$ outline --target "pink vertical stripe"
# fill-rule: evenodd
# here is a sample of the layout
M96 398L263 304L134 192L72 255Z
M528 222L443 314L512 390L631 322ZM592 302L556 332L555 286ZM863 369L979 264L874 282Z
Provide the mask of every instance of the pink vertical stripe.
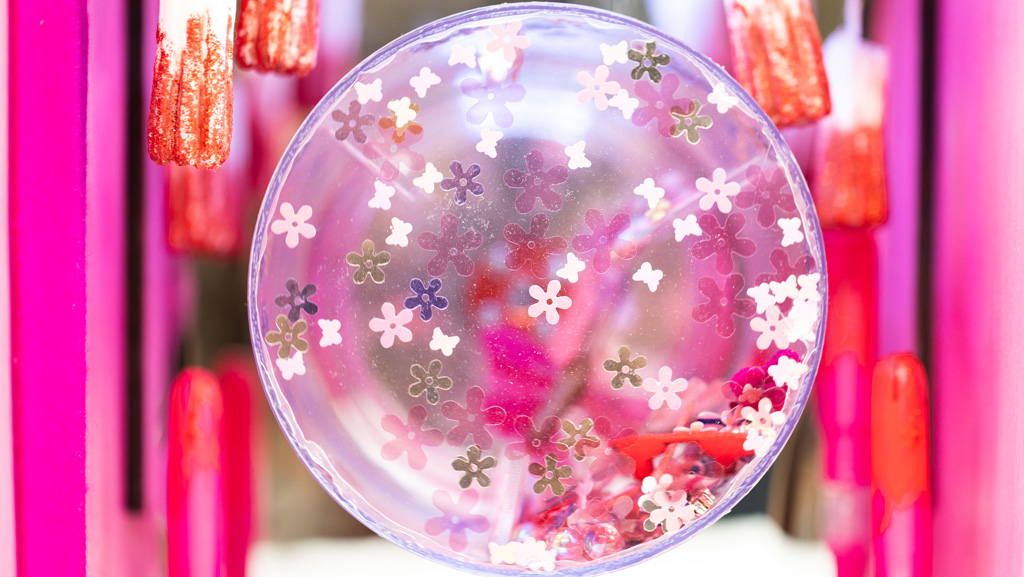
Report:
M8 58L0 58L0 575L16 575L15 511L12 424L11 402L12 398L11 379L11 348L9 230L8 157ZM0 46L9 46L8 23L8 4L6 0L0 0Z
M53 0L46 2L16 2L11 5L10 80L11 187L10 196L14 453L19 576L26 577L76 576L85 574L85 305L85 206L86 9L84 0Z
M1020 385L1024 370L1024 301L1020 293L1024 280L1024 252L1019 245L1024 234L1024 111L1019 102L1024 84L1024 37L1019 28L1024 16L1024 3L1014 1L981 3L970 0L944 0L938 4L938 41L936 193L933 387L935 427L934 475L935 577L991 577L1024 574L1024 496L1019 486L1024 473L1024 413L1024 388Z

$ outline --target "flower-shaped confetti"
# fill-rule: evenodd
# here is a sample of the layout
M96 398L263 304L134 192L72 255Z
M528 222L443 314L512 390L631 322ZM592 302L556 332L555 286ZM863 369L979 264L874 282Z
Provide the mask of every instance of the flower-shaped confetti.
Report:
M335 109L332 113L332 119L342 125L335 131L335 137L339 140L345 140L351 135L356 142L361 144L366 142L367 136L363 128L373 124L374 117L369 114L360 115L361 109L361 105L358 101L354 100L349 103L349 108L347 114Z
M382 333L380 339L381 345L385 348L391 348L396 338L403 342L409 342L412 337L411 330L404 326L412 320L413 314L411 310L404 309L396 313L395 307L390 302L386 302L381 306L382 318L375 317L369 321L369 326L372 331Z
M749 318L755 314L756 305L751 299L737 298L744 285L743 277L739 274L734 274L725 279L723 287L719 288L714 279L710 277L703 277L698 282L698 290L709 300L694 307L692 315L697 322L705 322L713 318L717 318L716 328L720 336L727 338L733 335L736 329L734 317Z
M739 183L726 181L727 174L723 168L716 168L713 172L711 181L704 177L698 178L696 182L697 190L706 194L699 200L699 207L703 210L708 211L715 205L721 213L729 213L732 208L732 202L730 197L736 196L740 191Z
M568 243L561 237L544 237L550 224L547 216L541 212L531 217L529 233L516 223L511 223L505 226L504 235L510 246L509 252L505 259L505 266L510 270L518 270L528 263L531 263L531 271L536 278L544 278L548 276L551 268L548 259L548 255L565 253Z
M716 270L723 275L729 274L734 269L733 253L743 257L750 257L756 252L756 244L751 240L737 236L745 225L745 219L743 215L738 213L732 213L726 217L724 225L720 224L717 216L713 214L704 214L699 219L699 225L706 236L691 246L691 253L694 258L703 260L716 255Z
M268 345L279 344L278 357L282 359L290 358L293 348L300 352L305 353L309 347L308 342L301 337L307 329L307 323L303 320L299 320L293 324L290 323L286 315L278 315L275 321L278 331L270 331L265 336L265 341Z
M549 453L544 458L544 464L538 463L531 463L528 468L529 473L534 476L541 477L533 486L533 491L538 494L542 494L545 490L550 487L552 493L556 496L560 496L565 493L565 488L560 479L569 478L572 474L572 468L567 465L559 467L557 456L553 453Z
M652 533L660 525L666 534L672 533L680 529L696 517L696 508L689 503L686 491L658 491L643 503L643 509L649 513L649 517L644 522L644 529Z
M776 169L769 177L759 166L750 166L746 174L748 183L735 198L735 204L741 208L749 208L757 204L757 224L763 228L770 228L776 221L776 207L787 213L795 211L796 207L792 196L789 192L789 186L785 173L780 169Z
M312 208L307 205L301 206L297 213L289 202L285 202L280 205L279 211L282 218L273 222L270 229L276 235L285 234L285 244L290 248L297 247L300 236L310 240L316 236L316 229L313 225L306 222L312 215Z
M645 82L638 82L635 86L635 94L646 103L632 114L632 123L637 126L645 126L653 120L657 120L659 134L665 137L671 137L678 121L672 116L672 109L686 110L690 104L689 99L684 97L677 98L675 94L680 84L679 76L669 74L657 88L649 83Z
M491 481L485 471L496 466L497 462L494 456L482 457L482 452L480 447L476 445L472 445L467 450L467 455L457 457L452 463L452 468L457 471L465 472L459 482L460 487L464 489L468 489L474 479L478 481L479 486L485 488L489 486Z
M599 447L586 449L587 455L595 457L588 470L592 478L596 481L600 481L613 474L632 475L635 469L634 461L616 448L609 442L605 442ZM600 416L594 420L593 432L600 438L609 441L614 439L633 436L637 434L633 428L622 428L617 435L613 433L612 424L608 417Z
M597 437L590 434L594 424L592 419L586 418L577 426L567 419L562 421L562 430L568 436L559 440L557 444L558 448L563 451L568 451L571 449L575 459L579 461L583 460L586 456L586 448L598 448L602 444Z
M590 209L585 214L585 222L591 230L591 234L579 234L573 238L571 245L576 252L583 253L594 251L593 262L594 270L599 273L605 273L611 265L611 252L626 260L632 259L637 253L636 245L630 241L622 240L618 237L628 229L631 223L630 216L626 213L617 213L606 225L602 213L596 209Z
M658 379L648 378L644 380L642 386L647 391L653 393L648 402L650 409L655 410L667 404L670 409L677 410L681 407L682 401L679 394L685 391L688 386L688 381L683 378L672 379L672 369L666 365L659 370Z
M515 460L528 456L534 459L540 459L548 453L555 453L560 450L554 439L561 429L561 420L556 416L549 416L541 423L540 428L536 429L532 418L526 415L519 415L513 423L513 428L524 440L511 443L506 447L505 454L507 458Z
M543 314L545 315L545 320L551 325L557 324L560 318L559 309L567 309L573 304L569 296L557 296L561 289L561 283L557 280L550 280L546 290L537 285L532 285L529 290L529 295L538 301L528 307L528 314L532 317L536 318Z
M433 505L441 512L441 516L428 519L425 524L424 530L428 535L437 536L449 531L449 538L448 543L452 550L460 552L466 549L468 542L466 532L483 533L489 528L490 524L485 516L470 513L479 501L479 496L475 490L469 489L461 493L458 502L453 501L450 495L444 491L435 492L433 498Z
M379 120L378 127L386 132L391 130L391 139L397 144L402 144L408 134L421 135L423 131L422 125L410 119L403 109L395 112L389 117L384 117ZM411 104L408 111L414 115L420 110L418 104ZM407 97L402 99L407 101Z
M410 283L410 288L416 295L405 299L404 304L406 309L414 309L418 307L420 310L420 317L423 321L427 321L431 320L433 313L433 309L443 310L447 309L449 303L448 299L437 294L442 289L442 280L435 278L430 280L426 287L420 278L414 278Z
M808 372L809 368L800 362L798 357L790 351L782 351L773 358L773 362L768 363L767 373L780 387L786 387L796 390L799 388L802 377ZM790 352L793 356L785 354Z
M578 94L577 99L579 103L583 104L593 99L595 106L598 110L606 110L608 106L608 95L616 95L620 89L619 83L614 81L608 81L609 69L602 65L597 67L594 74L592 75L585 71L578 72L577 81L585 87Z
M522 86L514 83L502 86L500 82L490 79L485 84L471 78L463 81L460 88L463 94L477 100L466 112L466 121L473 125L478 125L484 122L488 116L492 116L494 123L498 126L504 128L511 127L514 117L507 107L507 103L514 103L522 101L526 92Z
M489 52L496 52L501 50L506 61L511 62L515 60L517 52L526 49L530 44L530 40L524 36L518 34L522 26L521 22L509 22L506 27L497 24L489 26L489 30L497 37L488 42L485 47Z
M621 389L627 380L634 387L640 387L642 384L642 379L637 371L647 366L647 361L646 357L639 355L634 358L630 359L631 351L628 346L621 346L618 351L619 360L607 359L602 363L605 370L614 373L611 382L612 389Z
M815 263L813 258L809 255L803 255L791 264L787 251L781 248L774 248L770 254L769 259L773 267L777 270L775 273L763 273L758 276L756 280L757 284L767 283L772 281L781 282L785 281L790 275L804 275L809 273L815 269Z
M700 140L700 129L706 130L712 126L713 122L710 116L701 116L699 113L702 106L700 102L694 99L690 103L688 107L672 107L671 114L676 121L670 135L677 138L685 133L687 141L691 144L697 144Z
M655 42L645 42L645 48L644 53L634 49L629 50L627 55L628 59L637 63L637 65L631 72L631 79L639 81L643 76L646 72L652 82L657 83L661 82L662 78L662 74L657 68L660 66L665 66L669 64L671 60L670 56L666 54L657 54L657 47Z
M428 416L428 410L423 405L415 405L409 410L407 423L403 423L399 417L390 414L383 417L381 423L383 429L396 438L385 444L381 450L381 458L390 461L398 459L403 453L407 453L408 464L412 469L420 470L425 467L427 461L423 446L434 447L438 446L444 441L444 435L439 429L423 429Z
M460 276L471 276L475 267L473 260L464 252L480 247L483 241L482 235L473 228L460 235L458 234L459 220L454 214L448 213L440 219L440 236L432 232L423 232L417 238L417 242L422 249L436 252L435 256L427 263L427 273L437 278L443 275L450 262Z
M319 319L317 323L321 330L321 338L318 344L324 348L334 345L338 345L342 343L342 338L340 334L341 322L336 319Z
M289 310L287 316L288 320L292 322L298 321L303 311L309 315L313 315L317 313L318 309L317 305L309 300L311 296L315 293L317 289L316 285L311 283L307 284L300 290L297 281L293 279L288 279L285 286L288 294L279 296L275 298L275 305L282 307L287 307Z
M529 214L533 209L538 198L546 209L553 212L561 208L563 201L562 197L550 187L563 183L567 180L569 172L568 167L561 165L555 165L545 172L543 154L538 150L531 150L526 156L526 162L527 172L515 168L507 170L503 177L505 184L511 188L521 188L525 190L516 198L515 204L517 211L521 214Z
M756 409L752 407L743 407L740 412L741 417L750 422L750 428L763 434L784 423L786 419L786 415L782 412L774 409L771 400L763 397L759 402Z
M426 392L426 401L432 405L436 405L439 400L439 392L450 390L454 383L450 377L441 376L442 362L436 359L431 361L426 369L418 364L413 364L410 368L410 374L417 380L408 387L409 394L413 397L418 397Z
M757 332L761 333L756 342L756 346L761 350L766 350L773 342L780 349L790 346L790 340L787 335L788 331L787 321L783 316L778 307L772 307L766 309L765 318L755 317L750 322L751 329Z
M786 386L779 386L767 373L763 367L755 366L746 368L741 370L722 386L722 391L726 398L730 400L729 407L746 406L757 407L762 397L770 400L775 410L782 410L786 399L788 390Z
M471 164L468 168L464 170L462 164L456 160L450 163L449 169L453 176L442 180L440 185L443 190L454 190L454 199L457 205L461 205L466 203L468 198L467 194L471 193L476 196L481 196L484 192L484 186L480 183L475 182L473 179L480 175L481 169L478 164Z
M346 257L346 263L357 268L353 275L353 281L357 284L363 284L368 276L374 283L379 284L383 283L385 279L385 274L381 267L387 265L391 259L391 255L386 251L375 252L374 242L368 239L362 243L361 253L351 252Z
M458 423L448 432L447 440L450 445L459 446L469 437L484 450L490 449L493 442L492 436L484 427L501 424L504 420L506 415L505 409L497 406L483 408L484 392L480 387L473 387L467 391L465 407L452 400L447 401L441 405L441 412L445 417Z
M422 134L412 130L406 130L401 137L395 132L399 129L393 126L390 130L386 127L380 127L379 133L383 140L368 142L362 148L363 155L370 160L378 160L381 164L379 173L381 178L386 182L390 182L396 179L401 173L401 166L405 166L410 171L422 171L425 167L425 157L410 147L422 140Z
M527 536L518 546L515 553L515 564L532 571L553 571L555 567L555 563L558 553L556 549L549 549L546 541L538 540L531 536Z

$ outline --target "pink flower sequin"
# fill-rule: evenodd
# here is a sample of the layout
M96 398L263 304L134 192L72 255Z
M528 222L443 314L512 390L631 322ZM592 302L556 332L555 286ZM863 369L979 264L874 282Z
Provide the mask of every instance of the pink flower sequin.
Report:
M459 423L448 432L447 440L450 445L457 446L462 445L468 437L472 437L472 442L484 450L490 449L493 443L493 437L484 427L501 424L504 420L506 415L505 409L497 406L483 408L484 392L480 387L472 387L467 391L465 407L455 401L449 400L442 404L441 412L444 417Z
M518 270L530 262L533 275L538 278L546 278L550 273L550 265L548 259L548 255L565 253L568 244L562 237L544 237L550 224L547 216L541 212L532 216L529 233L516 223L511 223L505 226L504 235L510 246L509 252L505 259L505 266L510 270Z
M423 450L424 446L434 447L440 445L444 439L444 435L439 429L424 429L423 426L428 416L427 409L421 405L415 405L409 411L407 423L403 423L397 416L388 414L382 418L381 425L384 430L395 436L394 440L387 443L381 448L381 457L386 460L393 461L399 458L402 453L407 453L408 463L411 468L420 470L425 467L427 459Z

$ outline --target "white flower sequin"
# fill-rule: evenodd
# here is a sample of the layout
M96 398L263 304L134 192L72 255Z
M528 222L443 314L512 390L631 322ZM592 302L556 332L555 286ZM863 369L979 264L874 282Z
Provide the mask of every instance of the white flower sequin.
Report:
M316 229L313 225L306 222L312 215L312 208L307 205L301 206L297 213L289 202L285 202L280 205L279 211L282 218L273 222L270 230L275 234L285 234L285 244L290 248L295 248L298 244L300 236L310 240L316 236Z
M409 309L403 309L396 314L395 306L386 301L381 308L382 318L374 318L370 320L369 327L372 331L382 333L380 339L381 345L385 348L391 348L396 338L403 342L409 342L412 337L411 331L404 326L413 319L413 311Z
M756 342L756 346L761 350L765 350L773 343L780 349L788 347L791 341L787 335L788 325L777 306L772 306L766 310L766 314L765 318L756 317L750 320L751 329L757 332L761 333Z
M750 297L754 299L756 306L756 314L762 314L770 307L776 304L776 298L772 291L769 283L764 283L747 289L746 294Z
M766 397L762 397L759 402L757 408L746 406L742 407L740 413L741 417L749 422L750 429L755 430L762 434L772 430L777 426L784 424L787 416L781 411L774 411L772 400Z
M684 392L688 385L687 380L682 378L672 379L672 368L663 365L659 371L657 380L652 378L645 378L642 386L647 391L653 393L648 402L650 409L655 410L667 404L670 409L677 410L681 407L682 403L679 393Z
M767 372L777 385L786 386L795 391L799 388L802 377L808 372L809 368L805 365L787 356L780 356L776 364L768 367Z
M538 301L528 307L528 314L532 317L537 318L543 313L547 322L552 325L557 324L560 318L558 309L567 309L573 304L569 296L557 296L561 289L561 283L557 280L550 280L546 290L537 285L532 285L529 290L529 295Z
M721 168L716 168L712 175L712 180L702 177L697 179L696 184L697 190L706 194L699 200L699 207L703 210L710 210L713 206L717 206L718 210L723 213L730 213L732 206L731 197L738 195L741 188L738 182L726 182L727 172Z

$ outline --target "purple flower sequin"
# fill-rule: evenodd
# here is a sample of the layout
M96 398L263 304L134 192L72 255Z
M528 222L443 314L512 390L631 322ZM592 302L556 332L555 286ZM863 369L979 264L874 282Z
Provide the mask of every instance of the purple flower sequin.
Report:
M447 269L449 262L453 265L457 273L462 276L471 276L474 270L474 261L464 252L480 247L483 241L482 235L474 229L470 229L461 235L458 234L459 220L454 214L448 213L440 219L440 236L432 232L423 232L417 238L417 242L422 249L436 252L435 256L427 263L427 271L431 276L438 277L442 276Z
M775 207L785 212L795 211L796 207L789 188L785 173L780 169L775 170L770 177L758 166L750 166L746 174L748 183L734 199L735 205L743 209L758 205L756 220L759 226L763 228L768 228L775 224Z
M504 409L497 406L483 408L484 392L480 387L473 387L467 391L465 407L455 401L449 400L442 404L441 413L447 418L459 423L448 432L447 439L449 444L456 446L463 444L468 437L472 437L474 443L484 450L489 450L493 443L492 435L484 427L501 424L505 420L506 413Z
M361 144L366 142L367 136L363 128L369 126L373 123L374 118L371 114L360 115L361 105L357 100L353 100L349 104L348 114L344 113L340 110L334 110L332 113L332 119L342 125L335 131L335 137L339 140L345 140L351 135L356 142Z
M567 248L567 243L562 237L544 237L549 227L549 219L544 213L538 213L531 218L529 233L516 223L510 223L504 227L504 236L510 244L510 251L505 259L505 266L510 270L518 270L528 263L532 263L531 270L534 276L538 278L546 278L550 272L550 264L548 260L548 254L563 254Z
M591 230L591 234L579 234L574 237L571 244L574 250L580 253L595 251L593 258L593 267L596 272L603 273L610 267L612 251L625 261L631 259L637 255L636 245L632 242L619 239L619 235L626 231L632 222L628 213L617 213L606 225L602 213L596 209L590 209L585 214L585 222Z
M437 294L442 287L442 280L435 278L430 280L426 287L420 278L414 278L410 283L410 288L416 295L405 299L404 303L405 309L411 309L420 308L420 317L423 321L427 321L431 320L433 307L439 310L444 310L448 307L449 303L448 299Z
M381 161L379 177L386 182L390 182L396 179L400 174L402 164L410 171L422 171L425 167L425 159L422 154L412 150L412 146L422 140L422 135L408 130L399 143L394 140L394 129L388 130L383 128L378 131L383 139L366 143L363 147L362 152L367 159Z
M525 190L516 198L515 204L517 211L521 214L528 214L533 210L538 198L546 209L553 212L562 208L563 198L550 187L564 183L568 178L569 171L567 167L562 165L555 165L545 172L543 154L538 150L531 150L526 156L527 173L515 168L505 171L503 179L505 184L511 188L521 188Z
M288 320L294 323L298 321L303 311L312 316L318 312L318 306L309 300L317 289L316 285L311 283L307 284L299 291L297 280L289 279L286 283L286 289L289 294L277 296L274 303L281 307L287 307L289 310L287 316Z
M461 205L467 202L468 194L471 193L476 196L481 196L484 192L484 186L480 183L475 182L472 180L481 174L481 167L477 164L472 164L464 171L461 162L455 161L451 161L449 168L452 174L452 178L447 178L441 181L440 185L443 190L455 190L453 197L457 205Z
M532 418L525 415L519 415L516 419L513 426L516 432L522 437L523 441L510 443L506 448L505 453L506 457L513 460L528 457L538 460L548 453L563 453L553 438L561 433L561 420L556 416L549 416L541 423L540 428L536 429Z
M716 269L719 273L724 275L732 272L734 265L732 254L735 253L743 257L752 256L756 250L756 244L752 240L745 238L739 238L738 234L745 225L745 219L742 214L736 213L729 214L725 221L724 226L720 224L716 214L706 213L700 217L698 222L705 236L691 247L691 253L694 258L704 260L712 256L717 256Z
M675 93L681 83L678 76L670 74L665 76L657 89L650 82L636 82L635 91L637 97L647 104L635 111L632 116L632 123L637 126L645 126L653 120L657 120L659 134L665 137L673 136L678 121L672 114L673 108L684 111L689 109L691 102L689 98L682 97L676 98Z
M512 125L513 116L507 107L507 103L520 102L525 96L525 89L520 85L512 83L502 87L500 81L488 80L485 84L473 79L466 79L461 84L462 93L477 100L468 110L466 114L467 122L474 125L480 125L490 114L497 126L506 128Z
M792 275L798 276L808 274L815 270L815 262L813 257L809 255L802 255L792 265L788 254L784 248L775 248L770 254L769 260L776 271L775 273L761 273L756 279L757 284L775 281L780 283L785 281Z
M695 320L702 323L717 317L717 330L720 336L728 338L735 333L736 327L733 317L750 318L756 313L756 305L753 300L745 298L737 298L744 286L743 276L737 273L725 278L724 287L720 288L712 277L703 277L698 282L698 290L709 300L694 307L692 315Z
M432 501L434 506L441 512L441 516L428 519L425 524L424 529L428 535L437 536L446 532L450 533L448 543L452 550L460 552L466 549L468 542L466 532L483 533L489 528L490 524L486 517L470 513L479 501L479 495L475 490L469 489L461 492L458 502L452 500L451 496L446 491L438 491L434 493Z
M423 429L428 415L427 409L421 405L415 405L409 411L407 423L403 423L397 416L388 414L382 418L381 425L384 430L395 436L394 440L387 443L381 448L381 457L386 460L391 461L398 459L403 452L407 453L409 466L414 469L421 470L426 466L426 457L422 447L427 446L433 447L438 446L444 441L444 435L439 429Z

